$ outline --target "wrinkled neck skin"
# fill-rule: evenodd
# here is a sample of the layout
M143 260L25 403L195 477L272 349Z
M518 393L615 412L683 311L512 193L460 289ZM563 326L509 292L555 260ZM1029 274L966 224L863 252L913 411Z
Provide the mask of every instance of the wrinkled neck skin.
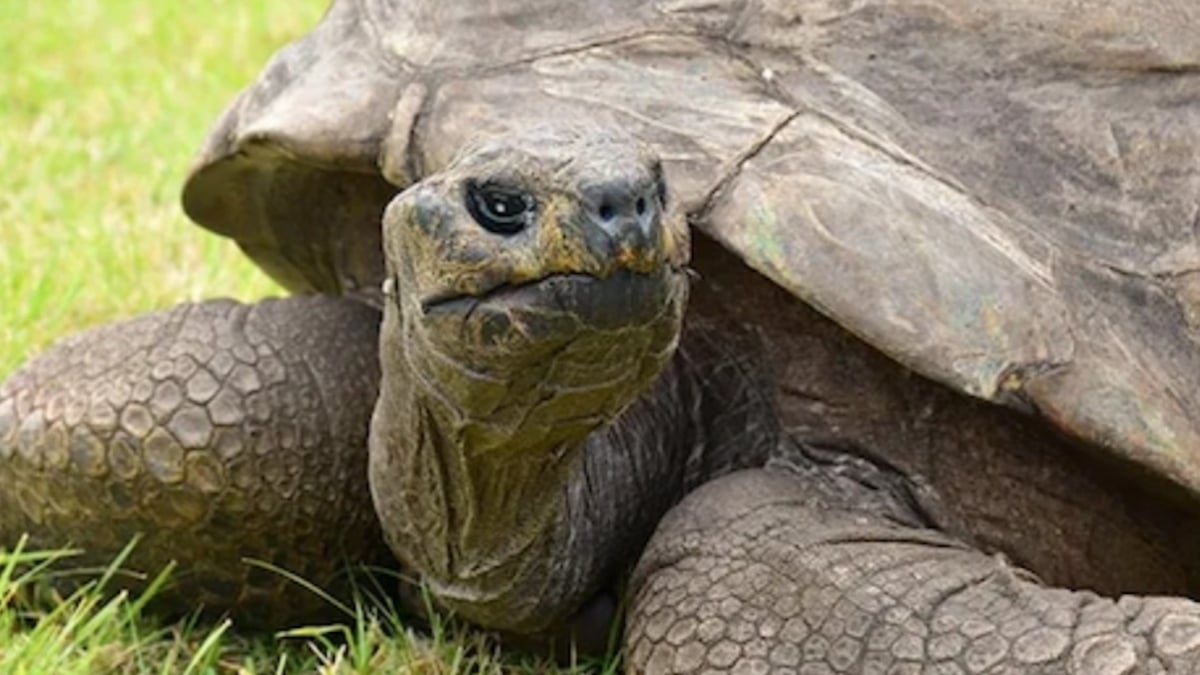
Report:
M701 326L687 326L673 355L647 353L644 346L656 343L635 330L580 335L538 362L497 369L467 395L453 395L446 381L463 375L463 366L446 358L413 321L405 322L398 310L385 314L382 344L383 383L371 434L371 488L391 547L408 567L420 573L439 603L477 624L507 632L534 635L556 629L633 564L662 514L691 488L709 478L744 466L761 465L780 434L754 356L762 351ZM638 386L610 395L581 395L561 409L546 409L550 388L521 381L547 382L546 364L552 360L566 379L603 381L622 372L638 373Z

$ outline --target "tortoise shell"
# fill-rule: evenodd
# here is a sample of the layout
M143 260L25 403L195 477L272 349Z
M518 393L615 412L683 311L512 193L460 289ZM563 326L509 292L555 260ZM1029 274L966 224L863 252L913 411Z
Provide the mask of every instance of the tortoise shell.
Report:
M235 240L266 271L292 291L351 294L377 304L383 273L379 218L390 199L410 183L444 166L469 139L564 116L620 124L661 153L676 204L694 227L724 245L745 263L912 370L970 395L1037 413L1069 433L1195 492L1200 490L1200 156L1200 6L1189 0L1021 0L1005 3L959 0L896 3L885 0L678 0L557 3L540 0L336 0L316 30L282 50L221 118L205 144L184 190L185 209L197 223Z

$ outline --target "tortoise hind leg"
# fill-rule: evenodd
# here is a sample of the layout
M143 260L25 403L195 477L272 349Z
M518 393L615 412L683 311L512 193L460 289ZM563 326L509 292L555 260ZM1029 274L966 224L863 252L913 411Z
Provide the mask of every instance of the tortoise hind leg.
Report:
M1191 672L1200 662L1200 604L1181 598L1126 596L1116 601L1089 593L1046 587L1024 571L974 549L937 530L919 526L920 514L903 506L904 499L878 498L881 483L832 468L767 466L716 479L690 495L663 520L633 575L626 638L627 656L633 672L657 673L743 672L848 673L965 673L982 672L1067 673Z
M179 563L173 587L160 596L162 609L190 611L200 605L215 611L232 610L243 622L275 624L309 615L321 602L272 573L243 564L245 557L268 561L324 586L333 582L345 559L368 560L384 551L366 486L366 435L378 385L377 340L379 312L346 299L308 296L243 305L226 299L184 305L76 334L26 364L0 386L0 546L11 545L25 531L35 547L75 546L86 552L70 565L106 565L135 534L142 538L128 566L152 575L173 559Z

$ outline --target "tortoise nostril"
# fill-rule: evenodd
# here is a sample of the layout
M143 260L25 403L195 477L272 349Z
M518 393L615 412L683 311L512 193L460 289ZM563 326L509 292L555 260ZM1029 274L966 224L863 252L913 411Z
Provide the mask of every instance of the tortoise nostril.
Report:
M654 190L643 182L620 179L607 182L599 182L586 188L586 199L582 205L590 220L614 238L621 239L631 235L633 230L648 231L656 227L660 208Z

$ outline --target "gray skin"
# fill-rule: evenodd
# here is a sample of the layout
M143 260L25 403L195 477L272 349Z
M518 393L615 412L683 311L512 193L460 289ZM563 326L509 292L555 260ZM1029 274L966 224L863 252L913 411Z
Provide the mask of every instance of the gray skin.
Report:
M1142 19L1122 43L1101 12L1075 8L1076 32L1040 3L1012 3L986 44L1019 57L981 65L965 30L988 18L945 0L945 13L869 2L853 11L794 4L824 18L785 31L787 4L726 17L727 5L593 3L578 12L486 2L447 13L423 3L337 3L316 33L282 54L218 125L184 194L192 217L230 236L288 287L344 296L270 301L252 308L221 301L177 308L74 337L31 362L0 387L0 538L28 531L39 545L79 544L100 560L128 533L143 532L140 569L178 558L185 577L167 600L286 623L308 612L279 579L255 574L239 560L258 556L332 584L335 552L371 560L385 539L405 570L420 575L443 607L515 637L600 639L624 593L626 662L634 672L979 672L1192 672L1200 658L1200 586L1191 401L1195 374L1187 274L1148 279L1145 269L1185 270L1190 249L1146 262L1135 243L1174 243L1196 170L1170 157L1197 144L1187 100L1196 55L1174 27L1194 20L1193 9L1164 2L1122 6ZM1048 136L1066 99L1087 119L1108 97L1138 108L1161 134L1134 117L1113 121L1113 138L1143 132L1119 167L1071 159L1097 147L1083 131ZM991 84L1038 97L1039 107L1005 106L1007 138L964 101L1002 96ZM1145 189L1103 190L1103 174L1119 182L1151 175L1161 192L1144 220L1122 221L1123 210L1150 199ZM505 224L480 217L471 187L504 187ZM591 95L599 77L629 98L602 114ZM1085 237L1067 198L1113 232ZM854 53L887 38L882 75ZM581 128L545 126L554 117L615 121ZM1048 141L1019 163L1021 134ZM1078 74L1081 52L1109 72ZM916 94L919 69L944 68ZM975 153L945 141L968 131ZM523 20L479 22L506 8ZM1058 179L1037 192L1035 167Z

